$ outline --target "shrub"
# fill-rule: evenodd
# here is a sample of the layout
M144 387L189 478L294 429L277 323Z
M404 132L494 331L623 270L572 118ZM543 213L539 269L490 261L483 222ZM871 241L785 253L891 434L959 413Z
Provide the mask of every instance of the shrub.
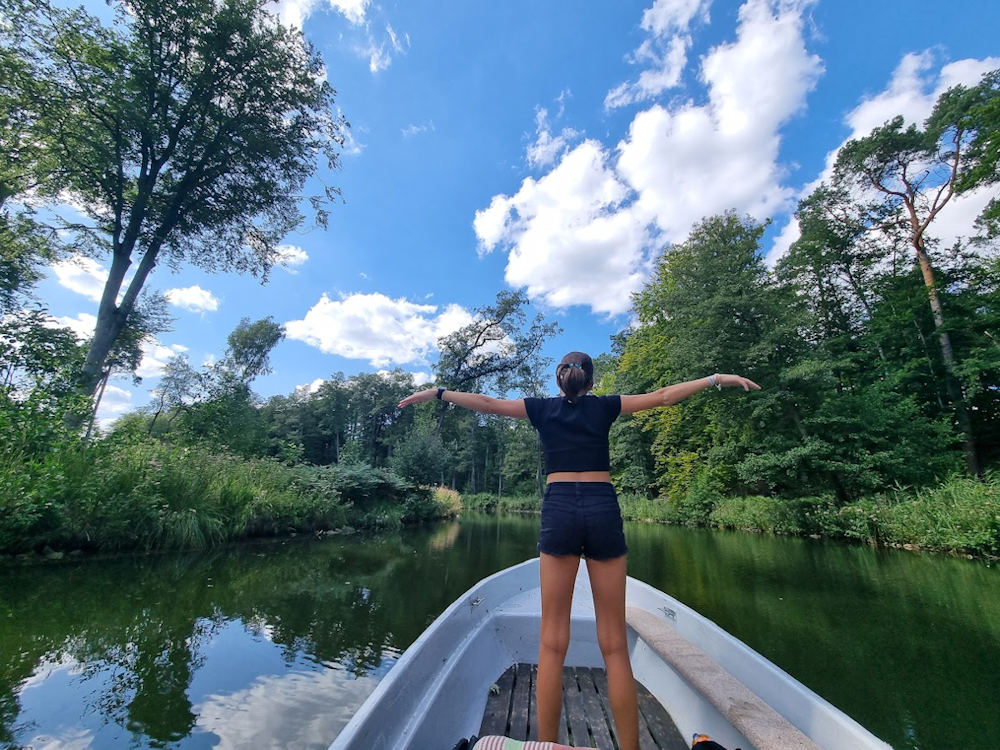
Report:
M711 514L716 504L723 498L724 484L713 467L707 466L701 466L694 474L686 489L676 500L676 511L682 522L695 525L708 523Z
M488 513L496 513L500 497L491 493L469 493L461 496L462 506L464 510L473 510Z
M541 509L542 498L536 495L522 495L518 496L503 496L498 499L497 512L518 513L539 513Z
M289 468L269 459L246 460L200 447L180 447L133 437L104 440L89 447L65 446L40 460L22 462L19 482L5 482L0 497L0 551L28 551L45 545L105 549L146 549L204 547L240 537L334 528L345 524L348 514L335 488L332 471L310 467ZM10 469L19 456L8 453L0 455L0 478L15 474Z
M399 520L404 524L416 524L425 523L440 517L439 513L440 509L433 496L429 491L423 490L409 495L404 499Z
M965 476L955 476L939 486L912 493L902 490L857 502L842 508L839 515L845 536L864 540L897 545L912 544L926 549L942 551L961 551L975 554L1000 555L1000 475L995 472L981 481Z
M432 490L433 498L438 507L439 513L438 517L445 518L452 518L458 515L461 511L463 507L463 499L460 493L453 489L443 486L435 486Z
M819 497L799 498L783 498L759 496L748 496L721 498L709 516L710 523L720 527L740 530L801 535L806 534L831 533L830 519L837 511L832 494Z
M415 489L413 485L389 471L362 463L342 463L332 468L331 485L341 498L363 512L385 502L400 503Z
M650 498L643 494L626 493L619 496L619 501L622 511L623 518L627 520L646 521L678 524L682 523L682 518L675 505L665 498Z
M539 513L541 508L541 498L534 494L511 496L500 496L490 493L471 493L462 496L461 500L463 509L493 514L498 513Z
M777 518L779 514L778 509L782 501L778 499L760 496L722 498L709 515L709 521L714 525L726 528L754 531L775 532L778 528Z

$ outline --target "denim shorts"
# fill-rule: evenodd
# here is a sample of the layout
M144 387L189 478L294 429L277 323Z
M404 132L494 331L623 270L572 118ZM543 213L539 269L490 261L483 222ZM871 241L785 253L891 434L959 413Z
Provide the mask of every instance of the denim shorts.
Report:
M582 555L590 559L601 560L613 559L626 554L627 548L625 542L621 512L613 485L605 482L552 482L547 485L541 509L541 528L538 545L539 551L551 555Z

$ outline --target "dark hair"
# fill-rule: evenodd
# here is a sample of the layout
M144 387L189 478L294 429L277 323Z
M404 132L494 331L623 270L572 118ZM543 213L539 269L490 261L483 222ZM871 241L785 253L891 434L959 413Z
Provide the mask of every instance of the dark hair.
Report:
M582 352L570 352L563 357L556 369L556 382L569 402L575 404L578 400L580 395L593 385L594 364L590 356Z

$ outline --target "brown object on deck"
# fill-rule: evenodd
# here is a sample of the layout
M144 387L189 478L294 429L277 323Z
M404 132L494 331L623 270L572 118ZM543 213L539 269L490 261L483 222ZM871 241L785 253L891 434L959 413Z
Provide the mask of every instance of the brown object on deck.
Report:
M615 750L618 746L615 738L611 710L608 701L606 672L599 668L565 667L563 673L563 705L558 742L573 746L596 747L602 750ZM488 698L479 735L502 735L518 740L537 740L537 719L535 703L535 682L536 666L522 663L511 667L499 676ZM641 683L636 682L638 696L641 750L688 750L688 746L665 710Z

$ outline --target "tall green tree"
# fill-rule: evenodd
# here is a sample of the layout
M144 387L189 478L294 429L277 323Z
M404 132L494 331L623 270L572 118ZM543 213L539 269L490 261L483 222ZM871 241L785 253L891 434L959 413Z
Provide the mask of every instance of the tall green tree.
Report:
M334 167L346 122L332 113L334 91L326 81L321 59L298 32L277 23L262 0L182 0L170 4L154 0L117 0L115 26L107 28L82 10L62 10L42 0L3 0L5 13L22 19L33 78L47 85L26 92L28 105L48 131L44 144L50 162L59 165L38 188L57 201L70 194L87 219L67 224L95 255L110 254L111 266L98 310L96 331L82 369L81 389L91 394L149 276L158 263L191 263L210 271L235 270L265 277L276 258L276 245L303 220L298 208L318 156ZM312 197L320 222L326 221L325 202L337 192L328 187L325 198Z
M809 328L802 333L813 345L821 345L829 359L829 366L837 380L838 393L851 386L844 378L853 368L853 361L864 355L858 339L863 336L877 300L874 283L885 267L897 268L892 256L894 247L877 228L885 227L885 218L879 215L880 207L858 205L846 191L823 184L801 202L795 215L802 235L774 267L778 284L795 286L798 301L806 309ZM873 338L868 342L878 355L878 361L871 364L887 378L890 368L880 340Z
M40 264L53 257L56 238L36 222L29 207L17 201L36 188L43 176L52 169L42 145L47 135L28 103L46 94L43 83L33 75L31 59L24 54L24 29L17 23L0 21L0 155L0 290L0 315L12 312L23 303L33 285L40 277ZM0 3L0 15L6 6Z
M550 361L542 353L543 345L560 330L556 323L548 323L540 313L529 321L525 310L528 300L522 291L500 291L493 304L476 308L472 322L438 341L439 358L434 367L438 385L457 390L489 392L502 396L512 391L530 395L541 395ZM436 429L452 458L450 481L453 485L476 492L502 483L503 442L497 432L496 419L440 404Z
M157 387L152 394L154 398L151 405L153 414L146 431L152 435L158 418L165 413L169 414L168 421L172 421L194 396L197 388L198 373L191 367L186 354L176 354L167 361Z
M358 374L349 380L347 436L358 447L360 460L375 466L385 466L392 449L412 420L412 413L402 414L397 405L400 400L413 391L414 385L410 374L397 369L387 373Z
M134 308L125 327L120 333L106 360L92 405L90 420L87 431L87 438L92 433L107 384L113 374L130 374L134 384L138 385L143 380L137 373L144 356L144 345L155 341L158 334L171 330L172 320L168 312L165 298L159 294L145 293Z
M966 190L996 182L1000 177L996 168L995 145L991 145L997 134L995 114L1000 98L996 73L992 73L973 89L954 87L940 97L923 128L905 124L901 115L873 130L868 136L850 141L839 152L834 169L833 185L853 194L878 196L885 214L894 216L899 226L903 227L922 274L940 348L947 373L947 387L960 429L965 438L966 465L970 472L979 473L976 445L953 346L946 322L929 241L931 225L960 188Z
M979 84L973 87L957 86L942 94L928 123L929 130L943 138L958 139L957 153L961 162L955 185L955 194L962 194L986 186L995 185L1000 179L1000 70L994 70L983 77ZM985 230L987 238L996 238L1000 233L1000 199L993 197L977 219L977 224Z
M645 391L718 372L738 372L765 386L753 399L735 399L714 392L689 399L675 406L637 415L635 426L652 437L650 446L658 490L668 496L683 495L700 472L703 481L729 487L750 480L737 476L738 457L753 446L750 426L765 423L796 440L792 425L799 408L794 393L780 387L779 373L795 352L796 334L795 318L786 313L789 301L771 282L758 249L764 226L732 212L709 218L694 227L685 243L666 248L649 283L636 296L632 306L641 324L627 335L614 385L626 391ZM631 468L617 467L633 482L645 472L641 464Z
M284 336L284 327L268 317L254 322L245 317L227 337L227 351L219 361L206 368L200 375L193 403L182 411L181 431L193 439L207 441L245 455L261 455L265 450L267 425L257 406L257 399L250 387L256 378L270 371L270 353ZM178 364L175 375L187 388L185 368ZM177 394L179 400L185 394Z
M458 390L481 389L488 388L502 394L512 390L534 392L539 386L542 372L549 363L541 354L543 344L559 331L558 324L546 323L541 313L528 323L525 309L528 300L522 291L502 291L497 294L495 303L476 308L473 321L438 341L440 356L434 368L440 385Z
M397 403L414 389L413 376L398 369L390 372L362 373L346 379L341 372L322 382L314 392L299 392L291 396L272 397L263 408L263 418L267 421L272 453L279 453L290 444L299 446L301 460L319 465L338 463L344 460L380 467L386 466L395 452L401 449L406 453L405 461L416 461L417 449L403 446L412 436L419 441L424 431L410 434L414 424L414 412L398 410Z

